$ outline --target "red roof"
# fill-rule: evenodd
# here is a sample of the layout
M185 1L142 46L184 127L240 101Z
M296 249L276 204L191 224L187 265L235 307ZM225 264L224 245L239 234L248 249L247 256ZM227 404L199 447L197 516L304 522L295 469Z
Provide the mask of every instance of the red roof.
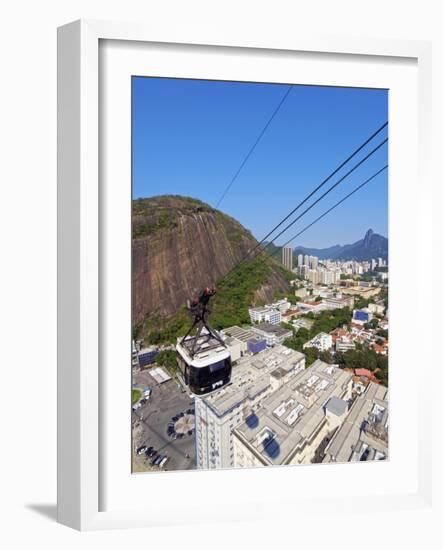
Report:
M355 375L360 376L365 376L369 378L373 377L373 373L370 370L362 368L356 368L355 371Z
M356 376L358 376L365 377L375 383L379 383L379 381L375 375L374 373L367 369L361 368L357 368L353 370Z

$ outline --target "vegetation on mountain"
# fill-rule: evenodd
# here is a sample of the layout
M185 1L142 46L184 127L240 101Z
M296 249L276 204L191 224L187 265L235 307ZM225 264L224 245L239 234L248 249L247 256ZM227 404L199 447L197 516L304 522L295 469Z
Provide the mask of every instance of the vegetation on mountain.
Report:
M185 301L195 298L203 288L216 286L219 291L209 307L214 309L215 324L221 328L230 320L239 323L248 322L247 306L271 302L275 291L285 292L289 290L289 281L294 277L275 261L263 255L254 260L243 262L232 278L226 279L226 274L257 245L257 241L238 221L199 200L188 197L166 195L133 201L132 261L133 317L133 335L150 343L174 342L177 336L186 331L190 318L184 308Z
M216 294L208 306L211 311L210 322L213 327L219 330L230 326L250 323L248 309L254 301L254 296L258 288L265 286L276 268L273 262L264 262L260 256L242 263L230 274L218 282ZM183 336L187 331L192 321L192 319L183 306L175 315L165 318L158 315L153 315L146 319L144 330L147 335L147 344L176 343L177 336Z
M266 283L271 271L271 265L259 257L249 260L247 260L241 264L230 274L217 283L217 292L210 306L212 310L211 321L212 326L217 329L222 329L234 325L242 325L250 322L248 309L253 301L255 290Z

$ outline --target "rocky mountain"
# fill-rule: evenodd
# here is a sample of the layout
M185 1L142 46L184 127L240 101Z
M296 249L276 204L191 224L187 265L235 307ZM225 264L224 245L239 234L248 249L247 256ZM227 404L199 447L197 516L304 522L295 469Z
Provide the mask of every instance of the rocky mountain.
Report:
M331 247L320 249L315 248L297 247L294 250L294 256L301 254L306 254L316 256L321 259L357 260L362 261L380 257L386 260L388 259L388 239L381 235L374 233L371 228L365 234L364 238L352 244L344 245L335 245Z
M179 196L159 196L146 199L133 200L132 247L133 318L134 324L140 323L148 317L159 316L166 318L175 315L188 299L196 295L203 287L215 285L256 243L254 237L236 220L196 199ZM266 274L266 280L254 289L254 301L271 301L275 291L285 292L288 287L287 280L278 268L272 265L270 270Z

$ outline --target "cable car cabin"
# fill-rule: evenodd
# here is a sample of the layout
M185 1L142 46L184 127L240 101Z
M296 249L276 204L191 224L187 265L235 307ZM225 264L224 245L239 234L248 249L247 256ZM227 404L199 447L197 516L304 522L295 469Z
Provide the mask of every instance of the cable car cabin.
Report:
M177 355L177 362L182 372L186 384L194 395L201 395L206 394L220 388L229 383L232 371L230 352L217 338L210 334L206 334L199 336L188 336L177 343L176 347Z

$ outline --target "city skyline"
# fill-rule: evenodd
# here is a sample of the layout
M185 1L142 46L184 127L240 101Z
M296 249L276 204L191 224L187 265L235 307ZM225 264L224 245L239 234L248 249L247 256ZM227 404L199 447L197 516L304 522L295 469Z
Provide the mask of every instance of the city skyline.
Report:
M148 78L133 77L133 198L170 194L193 196L215 206L226 187L266 122L288 89L288 85ZM294 86L287 98L220 205L220 209L235 218L260 239L359 145L387 120L387 90L377 90L308 86ZM361 238L369 226L384 237L388 235L387 202L387 173L380 176L299 238L291 246L325 247L353 242ZM280 245L385 164L387 160L387 152L384 146L327 197L275 243ZM385 130L374 142L374 146L388 135Z

